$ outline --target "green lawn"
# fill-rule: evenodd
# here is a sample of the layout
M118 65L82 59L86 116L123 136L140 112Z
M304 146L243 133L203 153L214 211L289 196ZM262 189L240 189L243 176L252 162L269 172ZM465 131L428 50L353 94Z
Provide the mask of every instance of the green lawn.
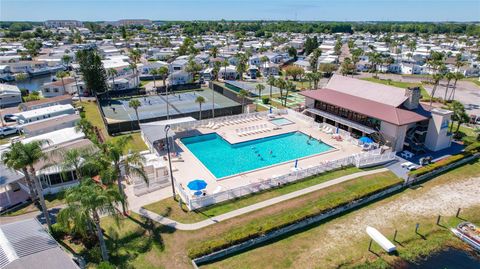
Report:
M107 140L116 140L125 135L114 136L114 137L110 136L106 130L99 110L95 102L79 102L75 105L84 107L85 115L86 119L90 121L93 125L98 127L102 132L104 136ZM148 149L146 145L143 141L141 137L139 132L130 134L133 139L127 147L127 150L140 151L146 150Z
M65 203L64 196L65 193L63 191L58 193L54 194L45 195L45 200L47 208L51 208L54 207L61 205ZM11 211L5 214L5 216L16 216L32 212L34 212L40 210L33 203L29 202L24 204L13 211Z
M469 81L475 84L479 87L480 87L480 81L478 77L473 77L475 78L466 78L465 80Z
M105 231L112 262L119 268L191 268L191 262L187 255L187 250L200 242L217 239L225 234L233 233L243 226L263 228L263 223L270 223L279 216L296 212L301 212L306 208L310 208L320 200L331 199L332 197L321 199L329 193L350 194L356 189L351 186L333 186L326 190L322 190L237 217L233 219L213 225L197 231L179 231L154 224L135 214L128 218L121 219L117 225L112 217L102 218L102 227ZM381 252L378 257L367 252L368 241L357 242L353 241L347 243L347 248L340 247L328 250L322 248L322 243L329 240L332 231L343 222L349 222L357 217L356 212L382 206L383 200L354 211L306 230L284 238L278 241L231 257L205 267L218 268L291 268L293 264L302 265L297 255L302 254L307 257L304 268L318 267L319 263L313 260L318 251L309 251L308 244L315 244L316 249L321 252L328 251L339 254L320 261L323 268L339 268L350 267L368 262L364 268L369 268L368 264L378 265L389 257ZM446 243L443 239L431 240L437 236L429 231L430 225L434 220L419 219L422 233L427 233L427 240L416 241L409 239L403 229L399 234L399 239L405 247L401 249L402 258L408 249L422 250L425 254L432 250L431 247L440 248L447 244L460 241L452 237ZM418 193L425 189L461 178L480 175L480 161L462 166L424 184L422 188L407 190L384 200L395 201L410 193ZM94 268L98 264L99 256L98 247L91 247L87 249L76 241L66 237L61 240L64 245L75 253L86 255L91 263L87 268ZM473 221L472 214L478 216L479 208L464 208L461 216ZM406 231L411 232L414 222L401 220L399 224L408 226ZM363 178L346 182L350 183L367 181L381 183L373 179ZM350 259L344 260L343 255L347 255ZM443 221L450 223L450 219L445 218ZM417 253L412 253L412 258ZM91 259L93 255L96 259Z
M450 232L449 228L453 227L463 220L455 218L455 210L448 215L442 215L441 226L436 225L436 216L432 217L405 216L394 223L385 222L386 227L376 227L391 239L394 228L398 230L397 242L398 255L387 255L378 245L373 244L373 253L368 251L369 237L365 234L361 235L361 239L352 239L345 235L345 239L339 238L333 242L341 242L341 244L330 243L330 238L334 237L336 229L355 222L360 218L367 216L374 216L376 209L388 208L389 203L409 199L413 200L435 187L456 180L480 175L480 161L477 160L439 176L423 184L421 188L409 189L349 213L302 231L295 233L263 246L237 254L220 261L200 267L203 268L293 268L317 268L320 263L322 268L397 268L394 266L400 259L412 261L446 247L456 247L465 248L465 244ZM469 208L462 208L460 217L476 223L480 223L480 205ZM420 223L419 232L425 237L423 238L414 232L415 223Z
M253 220L247 223L211 237L204 240L197 240L190 242L188 251L189 257L195 258L249 239L253 237L259 236L309 217L314 216L338 206L368 195L372 193L403 182L403 180L395 176L392 172L389 171L362 177L356 179L331 186L313 193L289 200L288 202L294 204L300 201L302 206L283 210L264 218Z
M368 81L382 84L401 88L405 89L409 87L420 87L422 97L426 99L426 98L430 98L430 95L426 90L421 84L422 83L412 83L404 82L389 80L380 79L368 77L369 78L362 78L362 80L364 80Z
M216 216L241 208L263 201L315 185L343 176L360 172L365 170L354 167L351 167L340 170L332 171L313 177L308 178L304 180L273 189L232 200L222 203L217 204L195 211L188 211L185 205L181 210L177 202L175 202L172 198L161 200L161 201L144 206L148 210L183 223L193 223L201 221L211 217Z

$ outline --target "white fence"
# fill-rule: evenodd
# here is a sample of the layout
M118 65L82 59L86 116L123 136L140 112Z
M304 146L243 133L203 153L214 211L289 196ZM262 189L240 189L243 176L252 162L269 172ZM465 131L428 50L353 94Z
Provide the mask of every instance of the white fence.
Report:
M304 114L297 112L291 109L287 109L287 111L288 115L293 117L301 121L302 121L311 127L316 123L313 117L308 116Z
M244 196L250 194L276 187L312 176L343 167L351 165L355 165L360 167L371 166L380 163L384 163L395 158L395 152L390 152L383 154L376 154L376 152L367 152L365 153L350 156L340 159L323 163L317 166L310 167L296 171L293 171L283 175L273 177L253 183L214 194L210 194L205 196L193 197L189 194L175 182L175 187L182 199L187 205L190 210L193 210Z

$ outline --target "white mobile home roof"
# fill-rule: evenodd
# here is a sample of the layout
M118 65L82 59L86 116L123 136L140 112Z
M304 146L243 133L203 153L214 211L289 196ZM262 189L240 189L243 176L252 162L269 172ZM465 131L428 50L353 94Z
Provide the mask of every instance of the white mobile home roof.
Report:
M39 117L45 115L56 113L64 111L72 111L73 113L74 109L73 106L69 104L65 104L67 105L57 105L31 110L26 111L13 114L20 117L22 117L27 120L33 118ZM72 114L70 113L64 113L67 114Z
M32 137L21 140L22 143L27 143L35 141L48 141L48 144L43 147L44 149L52 147L63 143L81 139L85 137L84 133L80 131L77 131L75 127L71 127L55 131Z

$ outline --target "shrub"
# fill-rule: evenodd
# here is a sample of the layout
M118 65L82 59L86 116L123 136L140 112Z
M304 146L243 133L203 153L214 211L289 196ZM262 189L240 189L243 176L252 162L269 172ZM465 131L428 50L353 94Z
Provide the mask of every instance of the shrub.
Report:
M115 265L114 267L111 263L104 261L100 263L97 267L97 269L115 269Z
M290 211L282 212L264 219L253 221L247 224L233 229L216 237L203 241L197 241L193 242L188 250L188 256L193 259L212 253L249 240L255 238L262 236L285 227L330 211L335 208L343 206L355 201L380 192L403 182L403 180L397 178L394 181L389 174L382 176L376 175L376 177L363 180L360 182L351 182L340 185L345 186L343 191L331 192L302 208Z
M265 104L269 104L270 102L270 98L268 97L262 97L262 103Z
M448 157L431 164L422 167L416 170L409 172L409 176L417 177L431 172L448 165L456 162L462 159L471 155L471 153L469 152L465 152L459 154Z
M471 153L475 153L480 152L480 142L476 142L472 143L464 149L467 152Z

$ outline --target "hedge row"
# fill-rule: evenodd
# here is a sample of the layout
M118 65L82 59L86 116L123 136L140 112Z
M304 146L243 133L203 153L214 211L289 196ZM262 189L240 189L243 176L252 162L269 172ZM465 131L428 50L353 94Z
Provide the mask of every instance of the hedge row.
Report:
M322 214L355 201L380 192L393 186L401 183L404 181L398 178L386 171L385 173L377 174L360 178L356 180L340 184L333 187L334 188L342 187L343 191L333 191L315 200L312 200L302 207L280 212L265 218L255 220L245 225L236 227L223 234L217 236L208 240L191 242L188 252L188 256L192 259L200 257L261 236L312 217Z
M479 152L480 148L480 142L477 142L472 144L465 148L464 152L463 152L459 154L448 157L431 164L422 167L416 170L409 172L409 176L416 177L426 174L435 170L453 163L470 156L475 153Z

